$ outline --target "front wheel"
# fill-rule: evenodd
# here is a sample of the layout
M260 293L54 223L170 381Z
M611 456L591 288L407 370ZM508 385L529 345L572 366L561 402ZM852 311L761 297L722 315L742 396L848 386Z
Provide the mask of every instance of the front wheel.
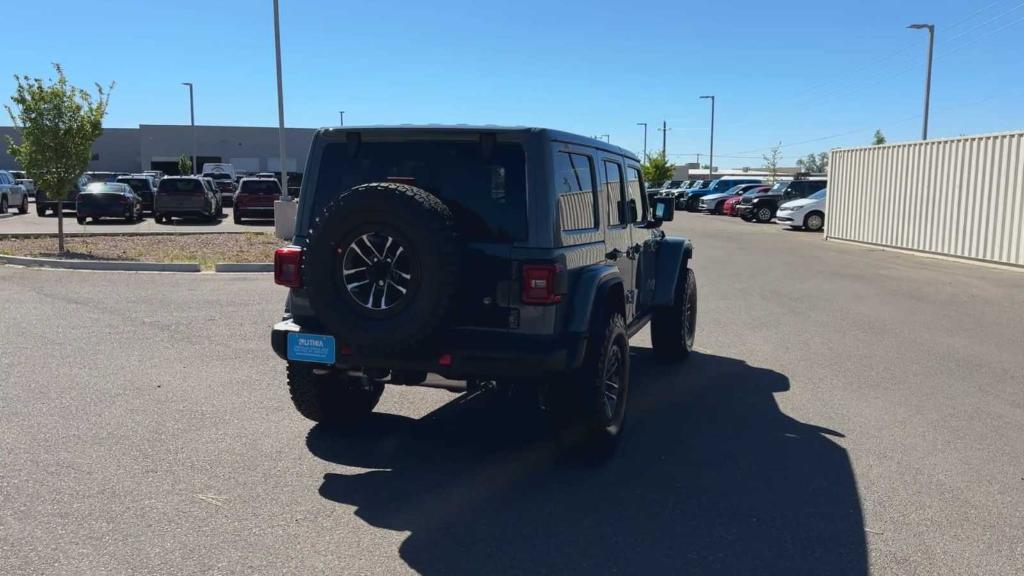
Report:
M771 209L767 207L762 207L757 209L755 213L755 217L758 222L765 223L770 222L773 215Z
M292 401L298 412L309 420L330 425L353 425L369 414L376 406L383 392L384 384L375 380L364 381L360 379L352 378L331 368L318 369L308 364L289 362L287 366L288 385Z
M78 224L81 225L85 225L87 220L86 217L77 217L76 219Z
M38 205L38 199L37 202L36 213L38 217L43 217L45 216L47 211L45 207L43 206Z
M20 205L18 209L19 214L26 214L28 211L28 199L27 194L22 196L22 200Z
M242 218L240 212L239 212L236 207L233 213L233 220L234 224L241 224L242 222Z
M693 350L697 313L697 287L693 270L688 268L685 271L685 278L680 278L676 290L673 306L656 310L653 316L651 327L652 344L656 357L662 360L671 361L684 360Z
M6 214L8 211L8 201L6 197L2 197L4 198L0 198L0 214Z
M807 230L816 232L822 230L824 223L824 215L818 212L814 212L806 216L805 223Z

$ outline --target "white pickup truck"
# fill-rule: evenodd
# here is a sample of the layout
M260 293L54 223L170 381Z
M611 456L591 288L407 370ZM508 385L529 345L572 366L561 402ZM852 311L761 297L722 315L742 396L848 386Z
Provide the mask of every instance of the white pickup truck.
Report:
M35 197L35 185L34 180L30 179L24 171L11 170L10 173L14 178L16 183L22 185L26 190L29 197Z
M5 170L0 170L0 214L6 214L9 207L13 206L17 207L19 213L24 214L28 212L28 195L25 187L17 183L15 179L11 173Z

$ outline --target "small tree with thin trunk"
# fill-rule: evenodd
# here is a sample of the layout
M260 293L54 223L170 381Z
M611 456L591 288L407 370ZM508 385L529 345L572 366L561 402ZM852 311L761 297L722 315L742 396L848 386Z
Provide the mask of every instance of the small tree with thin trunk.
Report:
M665 155L661 151L648 155L642 166L643 174L645 181L650 184L664 182L672 179L676 166L668 161Z
M769 153L762 156L764 163L764 167L769 173L771 182L775 183L777 179L779 163L782 157L781 150L781 142L774 147L772 147Z
M178 162L178 168L180 175L192 175L192 162L189 156L183 154L179 157Z
M887 140L882 131L879 128L874 134L872 144L873 146L877 146L886 144Z
M12 99L13 106L4 106L21 138L19 143L8 137L8 150L40 190L44 190L47 198L57 200L59 253L65 253L63 222L63 204L68 192L88 167L92 145L102 132L102 122L107 110L112 83L105 89L97 83L95 96L84 90L69 84L60 65L54 63L57 80L14 75L17 85Z

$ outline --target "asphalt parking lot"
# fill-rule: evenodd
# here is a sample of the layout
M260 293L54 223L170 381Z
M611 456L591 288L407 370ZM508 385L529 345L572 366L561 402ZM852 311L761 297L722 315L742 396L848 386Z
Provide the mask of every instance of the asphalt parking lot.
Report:
M442 390L389 388L365 431L336 436L299 417L288 401L282 364L269 349L269 327L280 315L284 293L265 275L196 275L52 271L0 267L4 299L0 336L0 494L0 563L5 574L545 574L1024 574L1024 449L1024 274L821 241L820 235L680 212L666 230L693 238L699 290L698 353L683 367L654 363L646 330L634 339L633 386L627 435L614 460L598 468L565 457L560 445L530 420L519 420L485 396L466 399Z
M207 222L200 219L175 219L172 224L157 224L148 212L142 221L129 223L119 219L103 219L98 223L78 224L73 211L64 211L64 232L81 233L108 234L114 232L176 233L186 233L252 231L268 231L273 229L274 224L273 219L259 220L243 220L242 224L235 224L232 219L232 207L224 207L224 218L214 223ZM52 234L57 232L58 223L56 215L52 211L41 217L36 214L34 204L30 204L28 214L18 214L16 209L10 209L8 214L0 216L0 235L9 234Z

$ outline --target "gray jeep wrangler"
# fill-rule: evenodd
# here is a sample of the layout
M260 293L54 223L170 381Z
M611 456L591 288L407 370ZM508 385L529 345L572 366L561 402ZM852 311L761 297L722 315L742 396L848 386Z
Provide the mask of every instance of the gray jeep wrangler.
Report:
M629 392L629 338L651 321L654 353L664 360L684 360L693 348L697 297L689 240L666 236L659 227L674 216L672 198L647 198L638 157L627 151L597 140L549 129L482 126L402 126L323 129L314 136L300 193L295 239L275 254L275 282L290 289L284 319L272 328L272 348L286 362L290 394L299 413L314 421L349 425L374 409L386 384L422 385L430 373L465 383L468 389L507 385L534 390L543 406L571 418L596 443L612 445L622 430Z

